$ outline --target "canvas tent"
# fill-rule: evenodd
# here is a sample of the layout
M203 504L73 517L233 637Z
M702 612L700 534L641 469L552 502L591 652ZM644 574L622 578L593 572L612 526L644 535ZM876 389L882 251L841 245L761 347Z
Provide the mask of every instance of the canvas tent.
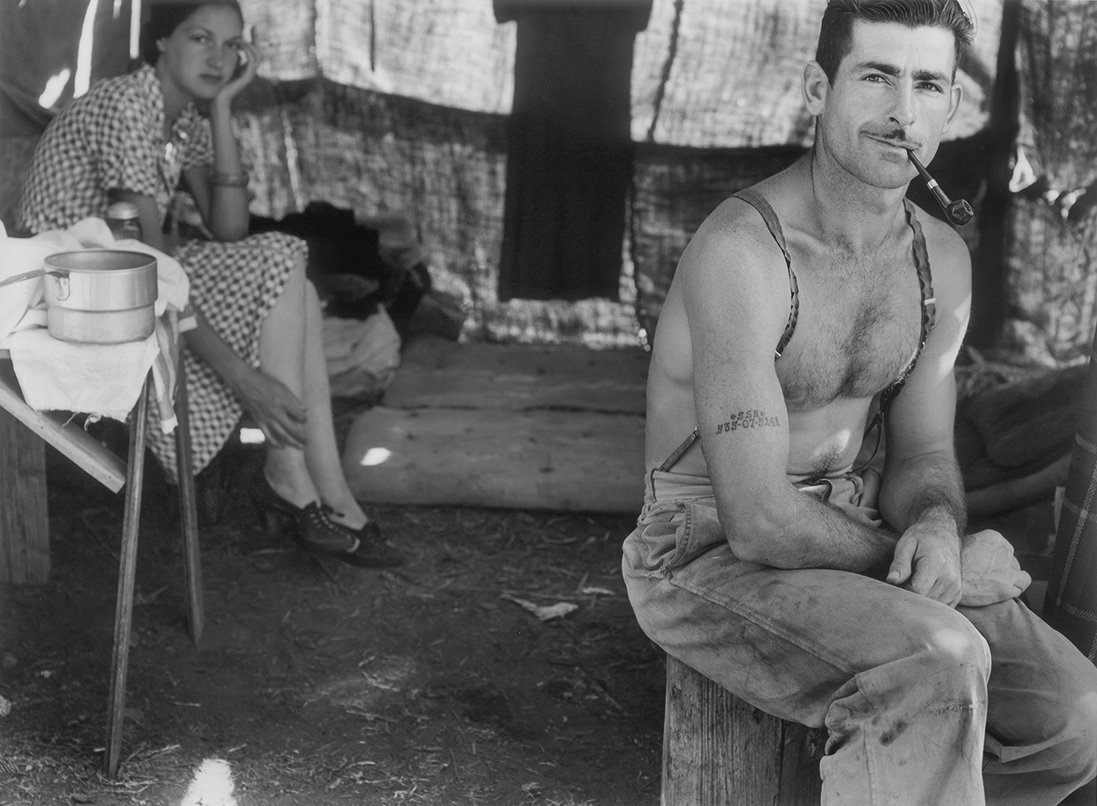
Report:
M811 56L823 0L377 0L241 0L265 59L260 81L241 103L236 120L252 176L253 212L277 218L319 199L372 216L404 216L429 252L435 285L459 298L469 311L463 337L482 341L570 343L599 347L642 344L652 330L679 255L700 221L727 195L785 166L803 152L812 134L799 97L798 67ZM1085 361L1097 317L1097 3L1072 0L969 0L979 27L975 47L959 66L965 100L932 168L952 196L971 199L978 215L960 231L972 250L974 271L972 343L1046 367L1061 368ZM524 18L581 31L585 16L620 5L636 13L627 90L627 128L616 143L632 160L622 196L619 282L592 298L528 299L500 293L513 135ZM90 80L127 69L130 0L0 0L0 215L9 223L21 176L40 130L53 112ZM1086 567L1062 561L1053 587L1079 600L1093 591ZM1067 502L1080 514L1097 477L1090 466L1079 461ZM1093 530L1093 520L1080 517L1064 526L1064 552ZM584 58L573 42L548 42L563 57ZM932 215L938 210L916 181L912 191ZM1078 628L1092 644L1092 618Z
M629 90L631 174L620 212L625 220L617 294L577 300L499 300L507 183L507 124L515 94L514 73L521 20L488 0L243 0L244 11L264 52L263 83L244 102L237 120L253 174L254 212L276 218L318 198L371 215L405 215L431 253L437 285L461 298L469 311L465 337L501 341L561 341L603 346L640 343L652 327L679 253L698 223L725 195L789 163L811 140L797 79L801 62L810 57L824 0L599 0L568 5L548 0L511 0L508 5L581 18L596 6L633 5L646 11L646 25L635 34ZM1083 359L1093 327L1094 267L1081 244L1092 240L1093 216L1069 221L1061 215L1064 201L1092 183L1097 169L1092 99L1097 3L977 0L977 43L958 73L966 99L934 167L952 194L992 205L963 235L987 254L988 266L977 259L976 334L1052 366ZM51 114L38 103L50 82L70 71L52 106L71 98L80 60L93 79L126 68L130 0L2 0L0 163L5 167L0 212L7 220L34 137ZM1001 189L1014 172L1018 143L1039 182L1024 196ZM94 30L94 44L80 51L81 31Z

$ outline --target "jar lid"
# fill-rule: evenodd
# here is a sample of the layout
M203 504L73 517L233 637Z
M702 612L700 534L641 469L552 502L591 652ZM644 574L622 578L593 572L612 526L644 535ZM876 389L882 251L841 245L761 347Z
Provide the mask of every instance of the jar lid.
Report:
M107 217L113 219L131 219L138 218L139 214L137 206L130 202L121 201L113 203L108 207L107 213Z

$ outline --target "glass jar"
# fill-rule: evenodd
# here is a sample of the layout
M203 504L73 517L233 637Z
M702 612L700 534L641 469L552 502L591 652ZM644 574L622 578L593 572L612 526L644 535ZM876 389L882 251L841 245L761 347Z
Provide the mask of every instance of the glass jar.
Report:
M107 212L107 222L116 240L129 239L141 240L142 234L138 210L135 204L128 202L117 202L110 205Z

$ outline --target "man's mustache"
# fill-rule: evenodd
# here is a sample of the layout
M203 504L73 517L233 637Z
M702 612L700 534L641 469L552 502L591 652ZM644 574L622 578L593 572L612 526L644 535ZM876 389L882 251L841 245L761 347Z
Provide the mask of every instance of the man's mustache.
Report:
M894 142L898 146L910 149L916 149L921 145L909 139L904 129L900 128L883 131L866 130L866 133L876 138Z

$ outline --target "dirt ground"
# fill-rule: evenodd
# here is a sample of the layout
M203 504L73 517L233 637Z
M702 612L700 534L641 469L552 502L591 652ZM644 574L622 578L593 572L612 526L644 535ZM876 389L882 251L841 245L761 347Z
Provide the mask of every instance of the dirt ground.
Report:
M631 613L619 571L620 545L635 517L430 506L371 506L368 511L410 559L406 566L386 571L356 569L300 553L287 535L263 530L249 504L248 489L261 464L261 449L238 445L202 477L199 505L207 522L201 530L206 632L198 649L187 637L181 549L174 496L152 464L146 483L121 769L113 782L101 777L123 499L108 492L52 451L47 451L52 571L49 585L0 588L0 806L290 806L429 804L529 806L655 806L659 801L664 689L664 656L642 635ZM983 523L1006 534L1035 570L1048 563L1049 504ZM193 783L214 759L227 796ZM357 408L337 405L337 434L344 439Z
M247 506L246 481L259 467L259 452L241 448L226 464L226 509L219 523L201 529L207 631L198 649L186 634L181 546L168 491L153 479L146 486L122 764L116 781L101 778L122 503L53 453L48 460L53 573L49 585L0 588L0 694L12 707L0 721L0 804L15 806L66 804L181 804L202 761L227 761L239 806L354 804L485 804L639 806L658 803L664 661L635 625L619 573L620 544L635 518L446 507L371 506L370 513L411 559L405 567L382 572L317 561L293 548L287 536L263 531ZM538 606L576 605L567 615L543 621L516 600Z

